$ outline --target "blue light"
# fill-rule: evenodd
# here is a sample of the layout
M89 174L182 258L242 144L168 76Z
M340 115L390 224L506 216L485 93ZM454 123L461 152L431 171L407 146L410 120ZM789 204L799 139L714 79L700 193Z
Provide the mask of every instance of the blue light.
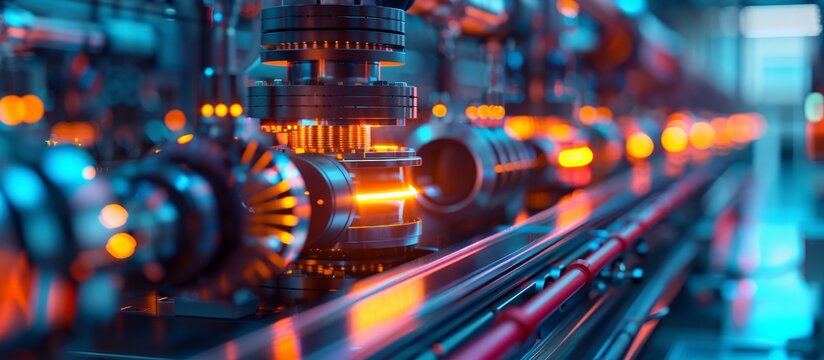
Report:
M91 159L85 152L76 147L64 146L54 148L48 152L43 161L44 165L44 170L52 180L62 185L71 185L86 182L82 175L85 168L92 165Z
M4 188L9 189L14 189L14 191L8 191L7 196L11 202L21 207L32 208L38 205L44 200L45 190L39 177L32 171L26 168L14 166L4 169L4 175L2 179Z
M213 19L215 23L219 23L223 20L223 16L221 12L215 12L213 16Z
M514 51L512 51L507 53L506 59L507 61L507 65L512 69L519 69L523 66L524 60L523 56L520 52Z
M646 0L616 0L616 6L622 11L628 15L633 16L637 15L645 11L647 7Z
M210 67L206 67L203 72L206 77L210 77L214 75L215 71L214 68Z
M8 7L3 11L2 16L3 19L6 24L11 27L28 27L34 22L35 18L33 14L25 10L18 8L12 7Z

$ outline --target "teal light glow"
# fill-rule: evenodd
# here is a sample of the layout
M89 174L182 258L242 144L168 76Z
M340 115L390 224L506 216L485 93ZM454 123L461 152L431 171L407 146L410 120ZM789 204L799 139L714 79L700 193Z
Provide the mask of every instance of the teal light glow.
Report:
M631 16L639 15L647 9L646 0L616 0L616 6L623 12Z
M824 95L818 92L814 92L807 95L804 104L804 111L806 119L811 122L819 122L824 116Z

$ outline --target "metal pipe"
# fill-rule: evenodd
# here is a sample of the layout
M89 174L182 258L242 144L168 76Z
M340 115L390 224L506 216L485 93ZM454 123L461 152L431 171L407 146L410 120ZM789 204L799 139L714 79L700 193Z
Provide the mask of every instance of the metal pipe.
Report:
M493 328L460 349L452 359L496 359L504 357L514 346L527 340L541 322L579 291L588 285L602 269L642 236L648 230L667 216L713 178L708 171L699 171L659 197L651 200L647 206L642 208L641 214L610 236L609 240L587 257L575 261L567 267L567 271L557 280L522 306L509 309L502 313Z

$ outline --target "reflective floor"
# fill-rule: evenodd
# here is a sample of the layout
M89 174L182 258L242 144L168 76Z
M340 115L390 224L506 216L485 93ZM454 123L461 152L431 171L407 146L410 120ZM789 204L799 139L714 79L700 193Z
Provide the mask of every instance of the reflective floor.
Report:
M687 288L673 306L671 315L664 319L648 346L644 358L697 359L780 359L809 358L816 341L809 338L813 331L817 300L815 287L806 282L804 272L804 238L807 234L820 233L821 220L816 218L814 189L822 170L807 163L792 142L784 141L783 146L779 134L771 134L756 146L752 189L749 196L749 203L742 214L743 220L730 247L730 253L725 262L726 276L697 275L690 280ZM810 254L807 261L817 262L819 254Z

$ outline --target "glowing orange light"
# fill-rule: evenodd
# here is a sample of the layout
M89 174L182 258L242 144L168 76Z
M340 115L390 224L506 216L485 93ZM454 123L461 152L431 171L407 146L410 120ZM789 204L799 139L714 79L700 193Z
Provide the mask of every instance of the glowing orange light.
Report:
M215 106L214 111L215 115L219 117L223 117L227 115L229 110L226 104L220 103Z
M243 106L237 103L233 103L229 108L229 112L232 117L240 117L243 113L244 111Z
M490 109L491 117L495 119L502 119L504 118L506 114L506 110L504 106L498 105L494 105L496 106L491 106Z
M44 115L45 110L44 105L40 98L34 95L29 94L22 97L21 100L24 105L25 111L22 121L28 123L35 123L42 119Z
M25 104L19 96L13 95L8 95L0 99L0 122L10 126L15 126L21 123L26 115L26 109Z
M684 129L688 128L692 121L690 117L686 113L676 112L667 117L667 127L676 127L674 126L680 127Z
M113 257L117 259L126 259L134 254L137 244L136 240L128 233L117 233L109 238L105 246L106 251Z
M490 107L487 105L482 105L478 107L478 116L482 119L486 119L490 118Z
M668 152L675 153L684 151L686 149L688 142L688 137L687 133L683 128L675 126L666 128L662 133L661 138L662 147Z
M592 125L597 121L598 117L598 109L592 106L582 106L579 111L579 118L581 122L587 125Z
M446 116L448 112L448 109L446 105L442 103L439 103L434 105L432 109L432 113L435 117L442 118Z
M695 149L704 150L710 148L714 143L716 135L715 130L709 123L703 122L697 122L691 127L689 137L690 142Z
M213 105L206 103L208 104L204 104L201 108L201 115L204 117L212 117L215 113L215 109Z
M126 224L128 217L128 213L126 209L122 206L118 204L111 204L104 206L98 217L99 221L107 228L112 229L117 228Z
M548 125L548 132L550 137L555 140L567 140L571 139L574 133L574 129L570 125L563 122L558 121L554 121Z
M571 19L577 17L580 11L580 7L578 3L574 0L560 0L556 3L556 7L559 13L566 17Z
M394 191L382 192L377 193L357 194L355 198L357 202L378 202L392 200L398 200L415 197L419 192L411 185L407 189Z
M286 318L277 322L273 328L275 332L273 344L272 348L274 349L274 360L293 360L302 358L300 340L295 331L292 322L292 318ZM232 359L232 357L227 356L227 359Z
M523 223L527 221L529 217L529 213L525 210L521 210L518 214L513 222L513 225L518 225Z
M533 135L535 131L535 121L532 117L526 116L514 116L506 119L504 126L506 132L514 138L521 140L527 139Z
M372 148L377 151L381 152L390 151L396 151L400 148L399 147L398 145L372 145Z
M178 131L182 130L185 126L187 121L185 115L180 109L174 109L167 112L164 118L164 122L168 129L172 131Z
M602 107L598 107L598 113L599 117L609 120L612 120L613 116L612 110L607 107L601 106Z
M587 191L583 190L576 190L571 193L564 196L560 199L556 207L558 210L558 216L556 220L556 226L561 229L574 225L584 220L588 219L592 211L592 201Z
M729 125L729 123L726 118L719 117L712 120L711 124L715 131L716 137L715 141L719 146L724 147L729 146L732 142L733 135L732 133L732 129Z
M406 314L418 308L426 296L424 283L419 280L411 280L394 285L379 292L356 302L349 311L349 327L352 344L356 346L364 344L372 337L375 331Z
M654 144L651 138L646 134L642 132L637 132L628 137L626 144L626 152L629 157L633 159L646 159L654 152Z
M96 136L96 130L90 123L77 121L75 122L61 122L54 124L51 130L51 136L50 136L52 145L59 143L67 143L81 145L86 144L86 145L94 143Z
M95 178L96 176L96 170L93 166L89 165L89 166L84 167L82 171L82 177L86 180L91 180Z
M34 298L42 293L38 291L32 291L36 277L25 252L15 251L7 247L0 249L0 261L3 265L0 269L0 337L5 339L18 333L21 327L31 323L33 318L31 305Z
M732 128L733 139L736 143L743 144L753 141L761 137L766 129L767 124L765 120L761 115L754 113L750 113L748 114L735 114L729 117L729 121Z
M468 106L465 111L465 115L466 115L468 119L473 120L478 119L479 115L479 112L478 107L474 106Z
M194 135L192 134L186 134L179 137L178 136L177 143L180 144L185 144L189 142L193 139Z
M558 156L558 164L565 168L571 168L582 167L590 164L593 159L593 151L587 146L565 149L560 152Z

